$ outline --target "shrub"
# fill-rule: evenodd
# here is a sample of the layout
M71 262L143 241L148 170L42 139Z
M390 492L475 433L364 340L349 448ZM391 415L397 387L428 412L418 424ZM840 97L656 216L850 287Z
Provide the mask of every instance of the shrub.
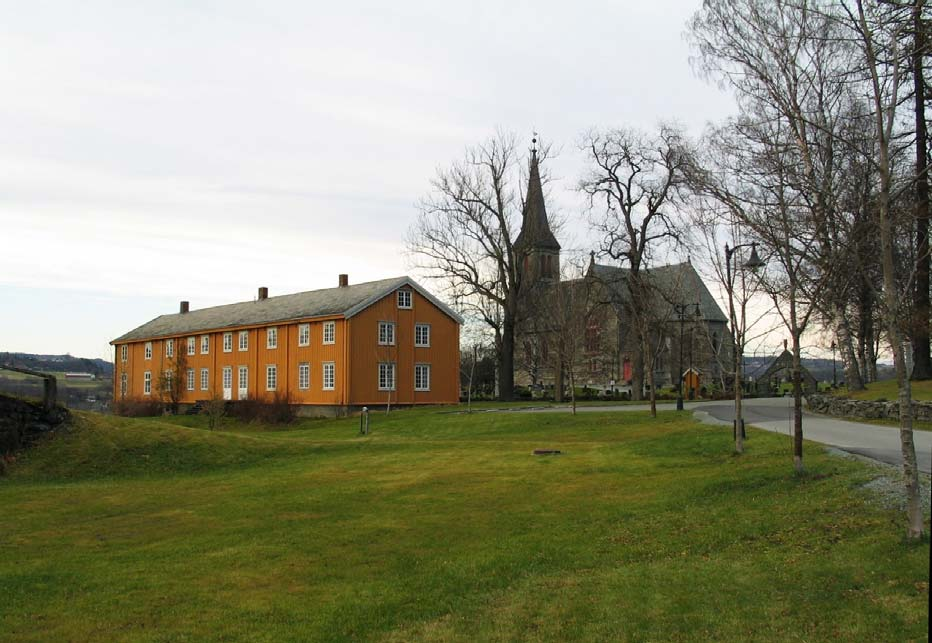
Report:
M112 410L114 414L127 417L134 417L155 416L162 415L163 410L163 406L160 400L152 398L122 398L124 399L114 400L112 404Z
M253 398L237 401L231 404L228 411L229 415L245 422L256 422L270 424L287 424L293 422L297 416L297 412L288 395L280 393L276 393L274 398L270 401L261 400Z

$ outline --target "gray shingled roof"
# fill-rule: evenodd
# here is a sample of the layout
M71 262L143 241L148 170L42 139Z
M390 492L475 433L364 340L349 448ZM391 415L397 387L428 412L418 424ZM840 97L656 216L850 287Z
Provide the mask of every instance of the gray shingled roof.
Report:
M243 302L160 316L113 340L112 344L127 341L182 335L216 329L282 322L298 319L336 315L349 318L403 286L410 286L460 324L463 319L409 277L403 276L394 278L346 286L271 297L264 300Z
M658 304L666 307L662 314L672 319L672 303L694 304L698 301L702 317L708 321L727 322L727 318L691 263L684 263L661 266L641 271L651 285L663 292L663 296L658 298ZM590 274L604 283L610 288L618 303L626 303L629 297L626 284L630 269L620 267L592 264Z

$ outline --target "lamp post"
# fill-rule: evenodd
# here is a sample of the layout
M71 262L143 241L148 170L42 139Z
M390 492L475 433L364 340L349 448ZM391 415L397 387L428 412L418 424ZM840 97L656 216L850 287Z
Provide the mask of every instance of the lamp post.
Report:
M683 372L682 368L683 362L683 333L685 321L689 318L686 312L688 308L689 304L673 304L674 310L680 323L679 345L678 381L677 388L676 411L684 411L682 386L683 382ZM695 316L697 319L701 317L701 313L698 302L695 306Z
M835 353L837 346L835 341L833 339L831 346L833 357L832 359L833 363L833 377L832 383L833 390L837 388L836 358Z
M745 434L742 413L742 384L743 350L738 336L737 321L734 306L734 289L732 263L736 251L741 248L751 247L751 255L741 268L755 271L766 265L757 254L756 243L736 244L733 248L725 244L726 286L729 302L729 311L734 350L734 358L733 363L735 375L734 380L735 407L734 434L736 452L742 453Z

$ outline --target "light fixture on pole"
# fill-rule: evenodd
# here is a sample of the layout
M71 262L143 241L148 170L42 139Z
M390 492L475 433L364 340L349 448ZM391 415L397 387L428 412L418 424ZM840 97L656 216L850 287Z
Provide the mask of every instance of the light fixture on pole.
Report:
M734 373L735 416L733 428L736 449L739 453L743 452L743 441L746 436L741 404L742 384L743 349L738 337L737 320L734 308L734 291L732 263L736 251L741 248L751 247L751 254L747 261L742 264L741 268L754 272L765 266L765 262L757 254L756 243L745 243L730 247L726 243L725 248L726 286L729 302L729 312L734 352ZM737 265L733 269L737 273Z

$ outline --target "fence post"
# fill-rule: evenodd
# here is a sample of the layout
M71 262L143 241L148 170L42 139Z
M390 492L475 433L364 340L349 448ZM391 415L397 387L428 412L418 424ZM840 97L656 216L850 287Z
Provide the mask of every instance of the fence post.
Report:
M360 416L360 435L368 435L369 429L369 415L367 407L363 407Z

